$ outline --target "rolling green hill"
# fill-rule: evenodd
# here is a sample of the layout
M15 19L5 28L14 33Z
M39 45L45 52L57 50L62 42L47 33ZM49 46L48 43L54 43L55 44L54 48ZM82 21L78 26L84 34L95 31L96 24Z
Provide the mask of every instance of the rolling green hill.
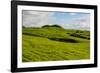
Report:
M26 27L28 28L23 28L22 31L22 61L25 62L31 62L46 61L50 61L67 60L74 60L89 59L90 57L90 33L89 31L77 30L69 30L58 27L50 27L34 28L30 28Z

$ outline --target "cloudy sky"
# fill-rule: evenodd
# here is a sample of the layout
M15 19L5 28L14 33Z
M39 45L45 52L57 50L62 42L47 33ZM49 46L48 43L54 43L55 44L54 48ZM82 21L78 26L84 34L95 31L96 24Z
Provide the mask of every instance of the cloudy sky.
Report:
M66 29L78 29L81 30L79 29L85 30L89 30L90 28L90 14L86 13L76 13L72 12L74 13L70 12L53 12L39 11L27 10L23 10L22 13L23 22L22 20L23 24L23 26L28 27L40 27L44 25L51 25L56 24L61 26Z

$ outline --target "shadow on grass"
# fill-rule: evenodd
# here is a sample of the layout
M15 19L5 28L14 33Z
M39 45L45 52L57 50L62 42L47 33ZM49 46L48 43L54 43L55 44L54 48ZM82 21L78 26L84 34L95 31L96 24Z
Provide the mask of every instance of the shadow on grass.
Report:
M73 39L67 38L69 39L65 38L48 38L51 40L63 42L69 42L74 43L78 43L79 41Z
M85 36L83 36L79 34L75 33L69 35L71 36L81 38L90 40L90 38Z
M68 42L73 43L77 43L80 42L74 39L68 38L51 38L38 35L27 33L22 33L25 35L35 36L40 37L48 38L50 40L62 42Z

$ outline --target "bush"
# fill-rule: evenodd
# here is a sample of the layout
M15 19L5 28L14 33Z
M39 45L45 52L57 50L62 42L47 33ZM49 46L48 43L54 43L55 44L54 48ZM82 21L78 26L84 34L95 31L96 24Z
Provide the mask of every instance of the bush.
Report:
M22 26L22 28L25 28L25 26Z

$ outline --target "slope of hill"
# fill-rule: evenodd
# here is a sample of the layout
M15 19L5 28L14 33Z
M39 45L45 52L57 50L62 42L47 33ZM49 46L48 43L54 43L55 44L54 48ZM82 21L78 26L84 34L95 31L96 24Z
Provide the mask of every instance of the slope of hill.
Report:
M52 26L54 27L49 27L43 28L45 27L39 28L23 28L22 35L22 54L23 62L27 62L48 61L65 60L72 60L89 59L90 57L90 33L89 31L75 30L68 30L58 27L56 27Z

